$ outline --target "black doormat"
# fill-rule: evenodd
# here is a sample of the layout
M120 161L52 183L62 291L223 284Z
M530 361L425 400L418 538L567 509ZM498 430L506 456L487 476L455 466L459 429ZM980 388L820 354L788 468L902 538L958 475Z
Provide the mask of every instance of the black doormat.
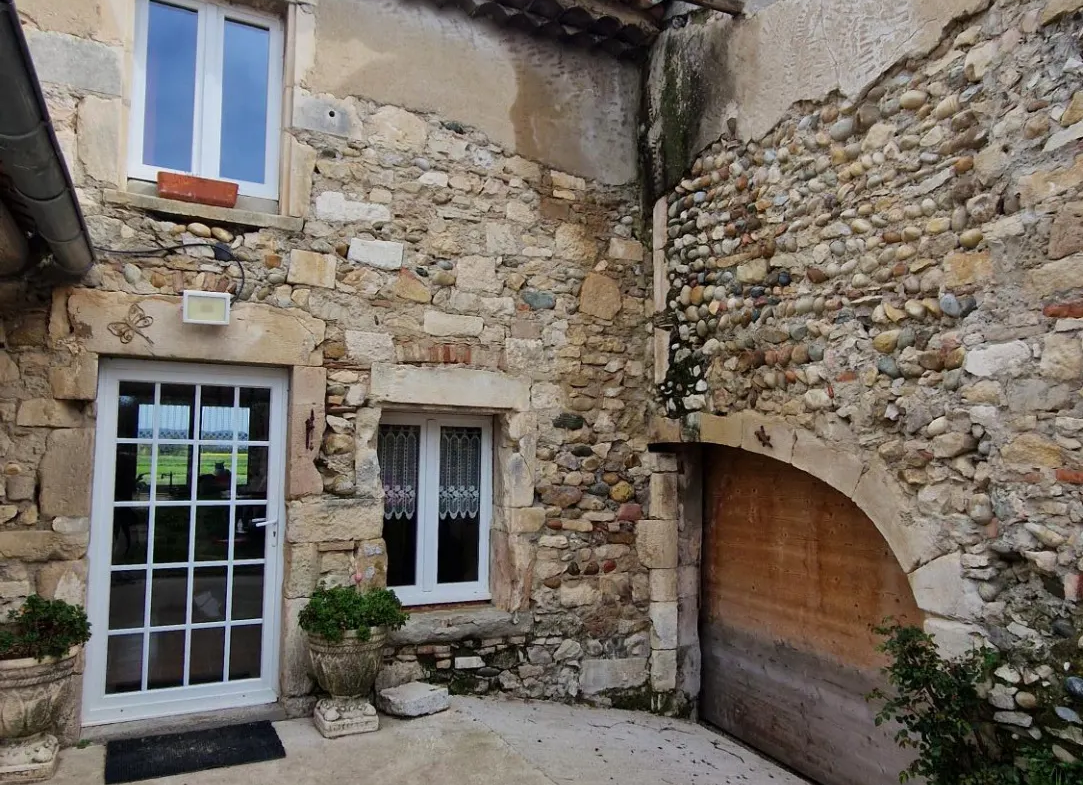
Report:
M285 750L271 723L267 721L204 730L113 741L106 743L105 784L110 785L213 769L280 759L285 757Z

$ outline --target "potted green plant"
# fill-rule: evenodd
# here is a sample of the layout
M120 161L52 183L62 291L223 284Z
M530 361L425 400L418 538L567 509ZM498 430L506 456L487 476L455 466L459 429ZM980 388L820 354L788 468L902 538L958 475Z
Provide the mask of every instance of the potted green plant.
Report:
M90 638L90 626L83 608L58 600L48 600L33 594L19 610L10 611L6 623L0 625L0 782L34 782L48 779L56 772L58 741L49 731L54 727L60 711L71 698L71 678L80 648Z
M394 592L383 588L374 588L362 593L350 585L330 588L319 587L299 616L299 624L308 635L308 645L313 671L320 688L335 698L367 697L371 692L382 661L382 652L389 630L401 628L409 617Z

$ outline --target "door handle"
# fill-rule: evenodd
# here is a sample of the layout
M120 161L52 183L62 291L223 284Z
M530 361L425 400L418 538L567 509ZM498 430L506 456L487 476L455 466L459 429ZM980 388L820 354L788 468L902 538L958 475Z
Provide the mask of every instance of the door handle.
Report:
M256 518L251 521L252 525L258 528L263 528L275 525L277 521L273 519L265 518Z

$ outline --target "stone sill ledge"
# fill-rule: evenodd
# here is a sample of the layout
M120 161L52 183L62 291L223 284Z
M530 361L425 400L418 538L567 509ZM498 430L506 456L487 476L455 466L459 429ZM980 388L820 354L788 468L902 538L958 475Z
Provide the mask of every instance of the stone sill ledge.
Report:
M275 229L290 232L299 232L303 227L304 219L266 213L177 201L128 191L105 189L103 199L106 204L131 207L183 218L199 219L216 223Z
M405 626L401 629L390 633L388 643L393 646L447 643L470 639L497 638L529 634L533 627L533 617L528 611L516 614L487 606L444 610L414 611Z

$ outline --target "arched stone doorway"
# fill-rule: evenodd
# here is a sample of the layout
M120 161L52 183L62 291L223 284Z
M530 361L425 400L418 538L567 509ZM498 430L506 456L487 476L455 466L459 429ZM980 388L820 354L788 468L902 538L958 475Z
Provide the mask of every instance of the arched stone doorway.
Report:
M896 747L890 729L877 729L864 695L880 682L881 656L874 650L878 640L868 627L887 616L919 625L924 621L903 568L875 524L850 498L821 480L782 461L740 449L712 446L704 450L705 500L700 635L703 662L701 712L706 720L825 785L889 785L909 758Z

